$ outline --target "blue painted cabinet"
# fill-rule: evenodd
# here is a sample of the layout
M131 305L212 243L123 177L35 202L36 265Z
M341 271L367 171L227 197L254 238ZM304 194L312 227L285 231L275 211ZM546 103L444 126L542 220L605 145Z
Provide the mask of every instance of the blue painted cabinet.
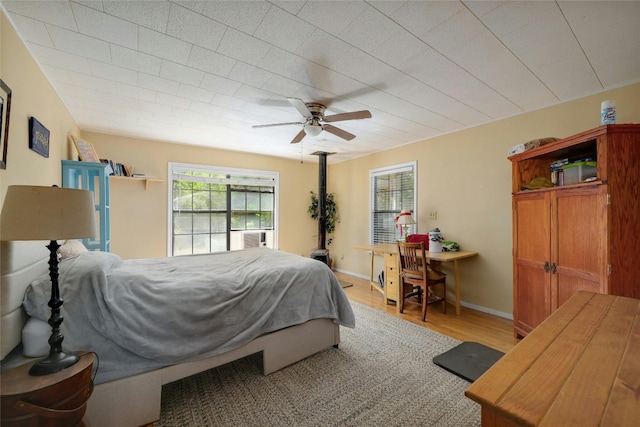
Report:
M110 168L109 164L76 161L62 160L62 187L82 189L92 191L94 195L96 214L96 225L98 229L98 237L94 238L82 239L83 243L88 249L93 251L97 250L109 252L111 247L110 218L110 197L109 178Z

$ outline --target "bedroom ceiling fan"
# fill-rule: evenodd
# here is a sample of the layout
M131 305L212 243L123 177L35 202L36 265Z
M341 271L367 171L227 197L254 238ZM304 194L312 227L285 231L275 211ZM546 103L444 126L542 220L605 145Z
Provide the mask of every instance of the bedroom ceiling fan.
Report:
M354 139L355 135L334 126L328 123L341 121L363 119L372 117L370 111L366 110L335 114L326 116L324 114L326 106L319 103L306 103L302 100L297 98L286 98L300 113L303 117L305 121L297 122L277 123L273 124L257 125L251 127L256 128L295 125L300 125L304 128L295 136L291 142L292 144L300 142L306 135L317 136L324 130L348 141Z

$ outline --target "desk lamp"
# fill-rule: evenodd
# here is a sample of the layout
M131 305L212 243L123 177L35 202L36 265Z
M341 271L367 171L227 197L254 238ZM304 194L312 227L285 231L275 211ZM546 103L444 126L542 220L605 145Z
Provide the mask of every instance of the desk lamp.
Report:
M0 239L4 241L23 240L49 240L49 270L51 282L51 298L48 304L51 309L51 316L48 322L52 329L52 333L48 341L50 348L49 355L35 363L28 374L36 376L52 374L75 364L79 359L78 354L62 352L61 344L64 338L59 329L63 319L59 311L64 301L60 296L58 281L58 264L57 251L60 246L57 239L70 239L96 237L95 208L93 195L90 191L58 187L22 186L9 186L5 197L0 220Z
M402 210L401 212L395 219L396 226L400 226L401 230L403 233L406 242L408 235L408 228L410 225L417 224L413 218L410 210Z

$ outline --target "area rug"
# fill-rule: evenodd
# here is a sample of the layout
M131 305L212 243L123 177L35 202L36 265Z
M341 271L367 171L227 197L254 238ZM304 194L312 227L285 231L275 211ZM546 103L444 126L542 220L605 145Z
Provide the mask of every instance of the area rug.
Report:
M340 284L342 288L347 288L353 286L353 284L348 282L342 281L340 281Z
M154 427L199 426L407 426L480 426L480 406L464 396L464 390L469 386L468 382L434 365L431 358L456 346L460 342L425 328L358 303L352 302L356 316L356 329L341 328L341 343L338 348L331 348L267 376L262 375L261 355L254 355L167 385L163 386L161 418Z

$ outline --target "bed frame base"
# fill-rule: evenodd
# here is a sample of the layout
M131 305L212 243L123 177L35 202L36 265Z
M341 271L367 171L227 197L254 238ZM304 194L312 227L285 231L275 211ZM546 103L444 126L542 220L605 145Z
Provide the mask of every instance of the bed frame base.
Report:
M87 411L83 420L87 427L136 427L149 424L159 419L161 408L161 390L163 385L259 352L263 352L263 367L265 376L332 346L336 346L340 341L339 326L330 319L315 319L302 324L277 331L260 337L240 348L214 357L172 366L97 385L88 403Z

